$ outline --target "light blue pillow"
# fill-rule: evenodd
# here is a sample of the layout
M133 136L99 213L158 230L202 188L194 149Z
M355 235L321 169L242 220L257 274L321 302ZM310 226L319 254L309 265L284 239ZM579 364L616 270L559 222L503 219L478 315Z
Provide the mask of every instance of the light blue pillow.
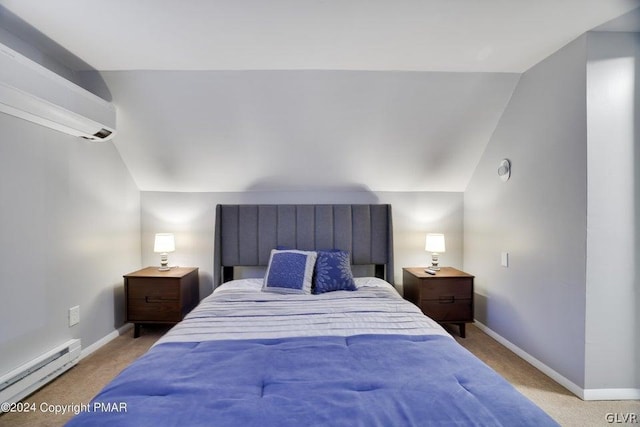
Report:
M282 293L293 293L310 294L311 290L313 273L317 255L316 252L309 251L289 250L279 250L275 249L271 251L269 263L265 277L262 290L271 292Z
M353 291L357 290L354 280L351 268L349 251L332 250L330 251L319 251L317 256L313 292L317 294L334 291L342 290Z

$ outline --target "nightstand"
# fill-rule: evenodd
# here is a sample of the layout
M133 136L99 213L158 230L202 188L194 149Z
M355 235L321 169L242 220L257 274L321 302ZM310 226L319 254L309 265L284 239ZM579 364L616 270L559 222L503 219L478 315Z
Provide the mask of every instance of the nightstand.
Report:
M473 286L474 276L450 267L443 267L434 275L427 274L424 267L417 267L413 268L403 268L403 290L404 298L418 306L425 315L440 323L458 324L461 337L465 338L465 323L473 323Z
M199 287L198 268L188 267L174 267L167 271L159 271L157 267L149 267L124 275L124 284L126 315L126 322L134 322L134 338L139 337L141 324L166 323L170 324L180 322L187 313L193 309L199 302Z

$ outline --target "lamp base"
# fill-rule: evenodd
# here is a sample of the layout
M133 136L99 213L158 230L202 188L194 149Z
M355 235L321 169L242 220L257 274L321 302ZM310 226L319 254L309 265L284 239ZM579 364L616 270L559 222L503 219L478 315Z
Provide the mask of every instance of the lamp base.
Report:
M434 253L436 252L432 253L431 262L431 266L429 267L431 270L438 271L440 270L439 263L439 257L438 253Z
M170 267L168 265L168 254L166 253L162 253L161 255L160 262L160 267L157 269L160 271L166 271L170 270Z

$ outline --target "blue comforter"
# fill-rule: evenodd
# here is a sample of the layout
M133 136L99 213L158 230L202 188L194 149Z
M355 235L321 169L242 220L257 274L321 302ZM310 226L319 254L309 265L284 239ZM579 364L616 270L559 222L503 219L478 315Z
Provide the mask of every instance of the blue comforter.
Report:
M67 426L414 426L536 426L557 425L552 419L488 367L450 338L442 336L356 335L347 337L306 337L271 339L225 340L159 344L121 373L97 396L87 410L71 420Z

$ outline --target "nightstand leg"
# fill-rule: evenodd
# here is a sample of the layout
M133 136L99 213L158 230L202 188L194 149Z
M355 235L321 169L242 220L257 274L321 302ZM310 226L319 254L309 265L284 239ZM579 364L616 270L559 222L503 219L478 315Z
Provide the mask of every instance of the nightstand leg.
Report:
M459 329L461 338L466 338L466 324L464 323L460 323L459 325Z
M140 324L138 323L134 323L134 338L138 338L140 335Z

